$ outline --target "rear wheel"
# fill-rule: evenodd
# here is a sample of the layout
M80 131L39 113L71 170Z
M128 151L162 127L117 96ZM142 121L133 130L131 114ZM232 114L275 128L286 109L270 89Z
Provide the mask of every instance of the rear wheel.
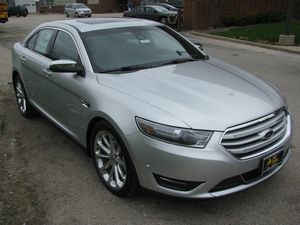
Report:
M20 13L17 13L16 16L19 17L20 17Z
M133 163L126 148L118 134L116 130L108 123L104 121L99 121L94 127L91 137L90 141L91 151L93 157L96 170L99 177L102 182L109 191L116 195L120 197L124 197L133 195L136 191L138 186L138 180Z
M70 17L69 16L68 12L65 12L66 17Z
M75 17L79 17L79 16L77 12L75 12Z
M15 80L14 85L15 92L18 106L19 110L24 117L29 118L36 116L36 111L33 107L28 100L25 90L25 89L21 80L18 76Z

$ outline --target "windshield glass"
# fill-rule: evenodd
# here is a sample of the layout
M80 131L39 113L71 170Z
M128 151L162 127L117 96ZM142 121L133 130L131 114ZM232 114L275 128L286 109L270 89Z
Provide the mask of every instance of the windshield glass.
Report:
M164 26L146 26L142 27L131 27L100 30L88 32L83 34L83 39L95 72L107 72L111 70L117 70L121 68L142 66L147 67L155 67L165 64L178 63L191 60L205 59L203 54L194 46L188 42L178 34L169 28Z
M161 6L157 6L159 5L155 6L152 6L153 8L160 12L167 12L169 11L165 8Z
M84 4L77 4L73 6L77 9L82 8L89 8Z

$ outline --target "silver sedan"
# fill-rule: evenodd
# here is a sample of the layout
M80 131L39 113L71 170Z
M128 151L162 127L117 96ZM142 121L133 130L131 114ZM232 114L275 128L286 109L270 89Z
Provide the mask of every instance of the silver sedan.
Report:
M33 30L22 43L16 43L12 50L13 62L12 74L19 110L24 117L31 118L39 112L81 144L93 158L97 174L108 190L119 196L128 196L134 194L139 186L162 193L175 196L193 198L207 198L225 195L246 189L267 179L280 170L289 159L292 130L292 123L286 102L275 87L244 71L213 58L209 58L202 50L175 31L159 23L143 20L119 18L100 18L102 19L69 20L44 23Z

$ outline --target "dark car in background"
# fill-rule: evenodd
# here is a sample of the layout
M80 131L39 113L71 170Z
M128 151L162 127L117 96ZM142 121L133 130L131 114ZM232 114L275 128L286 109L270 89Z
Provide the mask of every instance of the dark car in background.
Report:
M28 15L28 10L25 6L17 5L18 6L13 6L9 7L8 12L8 16L14 16L14 15L18 17L22 16L25 17Z
M172 26L177 24L177 12L171 11L168 10L163 7L156 5L148 5L144 6L139 6L134 8L130 11L126 11L123 16L126 17L130 17L147 19L160 22L161 23Z

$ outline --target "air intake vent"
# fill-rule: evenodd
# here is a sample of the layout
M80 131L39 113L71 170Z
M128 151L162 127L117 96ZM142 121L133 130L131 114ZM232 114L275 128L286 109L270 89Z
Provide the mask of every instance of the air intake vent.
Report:
M180 191L189 191L195 188L205 182L199 182L187 181L179 180L171 178L164 177L156 174L153 174L158 184L163 187Z

